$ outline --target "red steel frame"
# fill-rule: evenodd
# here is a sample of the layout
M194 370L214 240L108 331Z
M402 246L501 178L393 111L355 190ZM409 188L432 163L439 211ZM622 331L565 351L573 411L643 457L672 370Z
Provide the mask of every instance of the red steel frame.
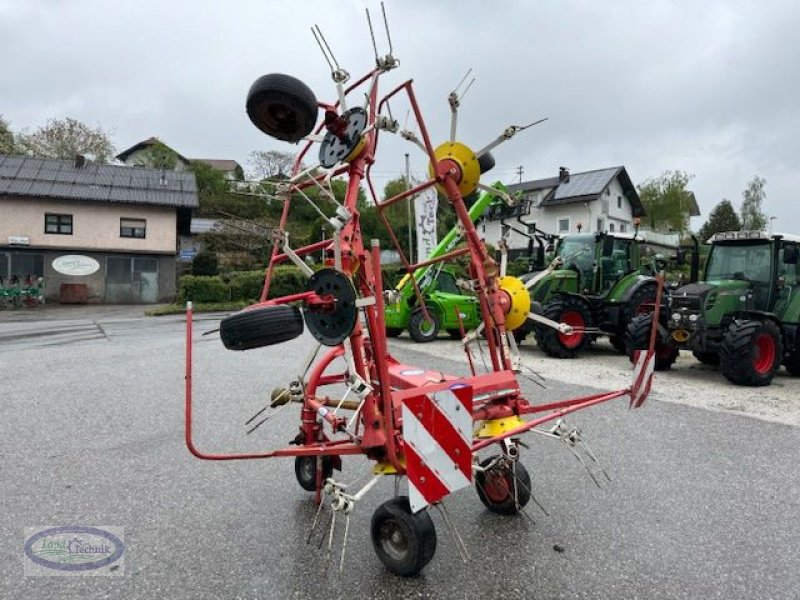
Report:
M457 165L449 160L437 161L411 82L407 81L390 92L378 103L378 79L382 71L376 68L346 89L346 94L367 82L372 82L367 96L369 119L363 151L348 163L337 168L333 175L348 174L348 185L344 205L352 216L340 233L343 272L354 280L361 297L375 297L375 303L364 307L368 338L359 318L349 338L356 374L373 386L359 411L354 433L331 439L324 431L320 418L329 425L333 436L339 436L347 421L324 409L331 399L317 394L321 387L344 382L345 374L325 374L332 362L344 354L344 345L330 348L310 372L306 383L301 415L302 444L260 453L207 453L197 449L192 436L192 310L187 307L186 334L185 433L187 448L198 458L210 460L254 459L271 457L364 454L375 460L391 464L399 474L405 473L399 395L407 395L409 390L427 391L433 382L424 375L403 373L413 369L398 362L387 353L379 248L374 243L368 250L362 240L356 203L361 182L365 179L380 214L409 274L418 267L469 253L471 274L481 309L491 367L489 372L462 378L443 375L440 381L472 386L474 399L473 420L480 421L532 414L545 413L501 435L473 441L474 452L567 414L630 394L631 388L536 405L522 397L505 339L504 297L498 286L497 269L468 214L458 186L460 172ZM375 117L389 100L404 91L415 116L429 160L435 166L433 178L382 202L378 200L369 173L375 158L378 136ZM388 207L434 185L445 192L463 228L466 247L433 260L409 263L383 211ZM260 301L254 307L303 301L309 306L329 303L330 299L308 292L267 300L274 266L288 259L276 241L273 246ZM331 264L332 239L295 249L298 256L324 250ZM287 192L279 225L280 230L285 230L290 211L291 198ZM313 144L309 142L297 156L294 174L299 173L302 160ZM301 190L317 184L310 177L297 183L293 189ZM323 109L335 109L337 105L319 104ZM653 326L658 322L658 300Z

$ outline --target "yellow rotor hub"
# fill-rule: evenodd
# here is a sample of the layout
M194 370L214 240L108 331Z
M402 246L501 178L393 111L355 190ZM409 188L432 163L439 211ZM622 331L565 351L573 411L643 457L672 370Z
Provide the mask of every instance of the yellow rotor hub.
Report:
M366 137L362 135L356 145L350 153L345 157L344 162L350 162L359 156L363 150L366 144Z
M510 308L506 316L505 326L507 330L513 331L522 326L526 321L531 310L531 302L530 295L524 284L519 278L511 276L504 276L498 282L498 288L507 294L510 300Z
M525 424L525 422L517 414L509 417L489 420L485 420L480 428L476 433L476 437L481 439L498 437L512 430Z
M459 142L445 142L436 148L434 153L438 163L445 162L455 167L457 172L455 178L462 198L472 194L477 188L480 177L480 167L475 153L467 146ZM434 179L437 175L434 163L429 163L429 176ZM444 194L445 190L441 184L437 184L436 188Z

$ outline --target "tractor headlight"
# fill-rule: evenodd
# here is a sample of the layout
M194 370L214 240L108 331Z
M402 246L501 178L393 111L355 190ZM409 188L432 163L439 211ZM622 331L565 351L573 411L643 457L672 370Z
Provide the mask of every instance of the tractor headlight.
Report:
M695 322L698 320L699 316L700 315L695 314L691 314L688 318L690 322Z
M677 312L676 312L672 314L672 319L675 321L680 321L681 319L681 314Z

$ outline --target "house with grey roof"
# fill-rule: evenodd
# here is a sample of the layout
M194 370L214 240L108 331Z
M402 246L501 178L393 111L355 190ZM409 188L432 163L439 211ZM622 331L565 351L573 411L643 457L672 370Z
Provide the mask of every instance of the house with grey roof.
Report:
M120 162L128 166L147 167L159 166L154 164L154 149L159 145L174 154L175 163L171 170L180 171L187 171L192 161L203 163L216 170L221 172L226 179L232 181L238 181L244 179L244 171L237 161L228 159L222 159L188 158L165 144L155 136L137 143L115 156Z
M113 303L148 303L173 301L176 289L176 256L179 235L189 235L192 210L199 205L195 176L191 173L90 163L80 156L73 161L22 156L0 155L0 277L5 280L35 277L44 279L47 299L51 301Z
M562 167L558 176L508 185L508 191L520 199L515 207L498 206L488 213L481 223L480 228L487 242L497 245L502 233L502 221L521 230L526 226L533 226L548 233L561 234L603 231L629 233L633 231L635 218L643 216L645 212L637 191L623 165L609 168L573 173ZM518 254L527 247L528 239L511 231L508 240L512 255Z

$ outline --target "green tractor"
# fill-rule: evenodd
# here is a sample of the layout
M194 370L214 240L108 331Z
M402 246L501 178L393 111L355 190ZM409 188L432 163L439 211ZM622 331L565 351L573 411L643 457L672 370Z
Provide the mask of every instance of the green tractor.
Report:
M800 339L797 334L800 323L800 271L797 264L800 251L800 236L772 235L759 231L735 231L715 234L706 263L703 280L680 287L670 294L668 309L659 318L659 333L657 340L655 370L667 370L673 365L681 349L691 351L701 363L717 366L728 380L736 385L757 386L770 384L782 362L791 375L800 376ZM630 322L626 331L629 356L648 345L649 335L645 330L652 322L652 315L641 315Z
M408 274L403 277L389 296L385 305L385 320L387 337L398 337L405 329L416 342L428 342L436 339L440 331L445 330L452 338L460 338L462 323L465 331L476 328L481 322L481 314L477 299L473 294L466 294L458 287L456 271L439 263L419 268L413 273L427 310L427 317L418 302L413 283ZM497 181L492 187L498 191L498 195L483 191L469 208L469 216L475 222L491 205L506 195L505 187ZM460 228L456 225L447 234L432 252L428 259L435 258L454 250L461 240Z
M635 315L653 310L658 285L655 277L667 260L659 256L647 260L642 257L642 238L637 234L599 232L591 234L571 234L563 236L556 245L555 257L560 267L539 280L530 290L532 301L537 302L543 307L542 314L534 316L526 325L527 331L533 330L539 347L549 356L560 358L575 358L592 339L600 335L608 335L613 346L622 353L626 352L625 333L627 324ZM516 338L523 338L526 333L524 329Z

